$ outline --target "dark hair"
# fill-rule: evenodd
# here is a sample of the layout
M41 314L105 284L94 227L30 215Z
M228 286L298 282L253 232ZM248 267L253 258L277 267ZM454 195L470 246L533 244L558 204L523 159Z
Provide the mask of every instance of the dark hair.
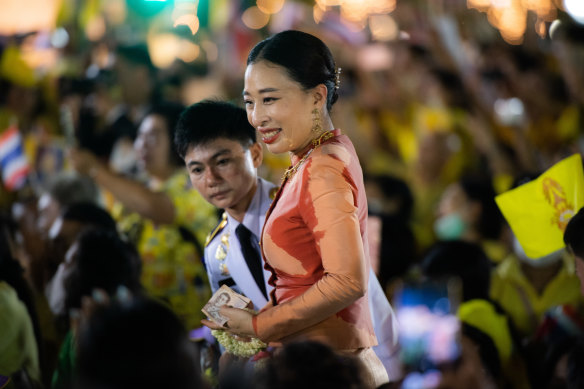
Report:
M491 264L481 247L476 244L464 241L456 240L439 242L433 245L423 259L422 264L422 271L424 275L433 278L437 278L454 276L460 278L462 285L463 292L462 301L468 301L474 299L480 299L489 300L489 295Z
M570 220L567 225L563 235L564 242L569 250L571 250L578 258L584 259L584 208L581 208Z
M66 207L62 212L61 216L64 221L73 221L107 230L116 231L116 222L106 210L98 206L91 203L75 203Z
M463 177L459 182L459 184L468 198L472 201L480 202L481 207L481 211L478 223L478 230L484 238L491 239L498 239L503 225L503 217L495 201L496 193L489 179L474 177Z
M584 362L584 340L581 336L575 342L573 346L568 355L567 366L567 389L578 389L584 387L584 369L582 369Z
M179 118L185 107L180 103L162 102L154 105L147 113L146 117L150 115L156 115L161 117L165 123L169 141L169 154L172 164L178 166L183 166L184 163L180 155L178 155L174 147L173 142L175 138L175 134Z
M497 349L493 340L491 337L476 327L463 322L461 330L462 334L468 338L477 346L480 359L483 366L489 375L496 381L501 380L502 371L500 358Z
M380 189L385 198L396 199L399 201L399 207L394 215L401 221L408 222L412 215L414 203L414 199L410 188L406 182L402 179L394 176L382 174L375 174L371 175L367 174L364 179L373 183Z
M291 78L307 90L323 83L327 88L327 110L331 111L332 105L338 100L338 93L335 87L336 79L336 68L334 59L328 47L318 38L308 33L292 30L287 30L274 35L260 42L250 51L247 61L247 65L256 63L265 60L283 67L287 71Z
M184 158L190 146L196 146L208 143L220 138L226 138L232 140L237 141L246 149L252 144L256 142L256 134L255 130L248 121L245 110L230 103L210 100L204 100L190 106L183 111L178 121L175 134L174 141L176 149L179 155Z
M134 66L145 66L152 74L156 70L151 60L148 49L147 45L142 43L136 44L124 44L117 46L115 50L115 54Z
M110 389L139 388L146 389L163 388L190 389L203 387L195 352L190 343L185 330L180 321L169 308L153 300L135 297L132 301L124 303L113 302L108 306L98 310L89 320L86 326L81 328L78 345L77 372L77 388L106 388Z
M141 261L136 249L130 244L121 240L115 232L98 229L90 229L81 233L77 240L78 247L73 260L73 270L64 283L67 293L65 301L66 313L72 308L80 308L82 296L90 296L94 288L101 288L108 294L113 295L119 286L124 286L132 292L140 292L140 283Z
M269 359L265 367L258 375L255 387L263 389L271 388L288 389L302 388L307 389L317 388L358 389L365 387L362 378L361 365L359 361L350 357L344 357L336 353L333 349L326 345L315 341L302 341L291 343L283 347L283 349Z
M584 44L584 27L579 23L572 20L568 17L563 17L565 18L560 18L561 21L558 26L552 34L551 38L555 41L559 40L563 41L580 46Z

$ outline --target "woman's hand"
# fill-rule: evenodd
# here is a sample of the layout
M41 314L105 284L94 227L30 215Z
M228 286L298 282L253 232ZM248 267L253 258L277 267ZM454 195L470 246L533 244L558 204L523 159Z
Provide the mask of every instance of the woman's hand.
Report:
M224 306L221 306L219 313L223 316L229 319L224 327L205 319L200 322L203 324L213 330L224 330L242 337L257 337L253 328L252 319L254 315L246 310Z

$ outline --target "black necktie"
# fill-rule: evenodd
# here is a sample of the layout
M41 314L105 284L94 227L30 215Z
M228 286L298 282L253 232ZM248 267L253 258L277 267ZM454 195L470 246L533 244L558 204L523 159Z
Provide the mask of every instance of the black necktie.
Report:
M240 243L242 252L248 267L256 283L261 290L264 296L267 300L267 295L262 268L263 262L258 248L252 244L252 234L250 230L246 228L243 224L239 224L235 231Z

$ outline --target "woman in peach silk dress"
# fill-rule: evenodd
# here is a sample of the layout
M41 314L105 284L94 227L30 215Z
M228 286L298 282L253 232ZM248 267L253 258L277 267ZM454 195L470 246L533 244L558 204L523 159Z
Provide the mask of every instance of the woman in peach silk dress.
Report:
M243 94L249 121L256 128L270 152L290 154L292 166L285 174L280 190L266 216L261 243L266 266L272 273L270 283L275 286L270 303L255 315L239 309L223 307L220 312L229 318L227 329L234 334L252 336L273 344L284 343L296 340L314 340L324 342L341 353L357 357L363 364L364 377L370 387L377 387L388 382L387 372L371 348L377 344L369 312L367 286L370 266L367 239L367 203L360 164L351 141L333 126L329 113L338 96L337 91L340 81L340 69L336 69L329 48L315 36L297 31L283 31L257 44L249 53Z

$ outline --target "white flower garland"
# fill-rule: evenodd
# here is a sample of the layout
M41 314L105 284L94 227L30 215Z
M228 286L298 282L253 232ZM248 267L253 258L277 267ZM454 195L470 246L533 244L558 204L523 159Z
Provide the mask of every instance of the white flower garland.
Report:
M233 334L223 330L212 330L211 333L226 350L228 352L237 356L248 358L253 356L268 346L259 339L252 337L250 341L243 341L235 338Z
M235 335L223 330L212 330L211 333L226 350L228 352L236 356L248 358L257 354L258 352L267 348L267 344L257 338L252 338L248 341L239 340ZM255 313L252 309L242 308L251 313Z

